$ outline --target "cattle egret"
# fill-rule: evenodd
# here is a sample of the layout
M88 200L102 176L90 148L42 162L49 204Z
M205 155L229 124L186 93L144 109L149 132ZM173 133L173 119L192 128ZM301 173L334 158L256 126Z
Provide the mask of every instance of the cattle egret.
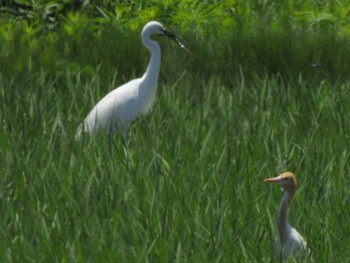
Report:
M149 64L145 73L141 78L135 79L115 89L109 93L97 103L87 116L82 124L78 128L76 135L76 140L80 139L83 131L87 132L91 135L95 135L101 128L106 134L113 134L118 130L120 130L125 140L128 129L132 121L141 114L146 114L150 110L155 99L157 84L160 66L161 52L159 44L150 38L151 35L164 35L174 40L183 48L187 50L179 37L174 33L165 29L159 22L151 21L145 25L141 33L141 39L145 47L149 49L151 54Z
M303 256L306 252L306 242L300 234L288 223L287 218L288 208L295 194L296 190L296 179L293 173L289 172L285 172L277 177L264 180L264 182L272 183L276 183L284 189L285 191L280 204L277 216L277 221L279 236L275 240L275 250L277 258L287 259L289 256L299 257Z

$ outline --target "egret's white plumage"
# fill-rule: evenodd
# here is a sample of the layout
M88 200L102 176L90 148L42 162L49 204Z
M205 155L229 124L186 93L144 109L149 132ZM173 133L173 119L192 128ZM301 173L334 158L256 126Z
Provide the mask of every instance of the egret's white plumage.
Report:
M145 25L141 33L141 39L145 47L149 49L151 53L149 64L146 71L142 77L131 81L113 90L100 100L90 112L84 121L79 127L76 134L76 139L79 140L83 131L87 132L91 135L95 135L99 130L103 130L107 134L113 134L119 129L125 139L129 127L132 121L141 114L145 114L150 110L155 99L160 66L161 52L159 44L149 37L154 34L161 35L165 35L173 39L180 44L177 36L172 32L166 30L159 22L151 21Z
M289 223L287 219L288 208L295 194L296 190L296 179L293 173L289 172L285 172L277 177L264 180L263 182L276 183L285 189L285 192L282 198L279 208L277 217L277 221L279 236L275 240L275 252L278 259L286 259L291 256L296 257L301 257L306 254L307 248L306 250L307 243L299 233Z

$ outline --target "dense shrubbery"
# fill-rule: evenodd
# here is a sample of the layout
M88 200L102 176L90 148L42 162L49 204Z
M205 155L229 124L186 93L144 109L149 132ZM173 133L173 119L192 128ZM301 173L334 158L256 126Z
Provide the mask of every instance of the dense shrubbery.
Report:
M55 73L68 65L92 75L97 66L110 76L115 70L120 74L140 74L144 68L144 52L139 41L139 33L142 27L147 21L155 19L182 35L190 49L194 50L192 57L186 59L190 62L182 65L184 54L174 46L170 47L179 59L167 58L163 64L165 68L174 67L209 78L214 75L226 80L236 76L240 68L246 76L257 74L261 76L281 74L285 77L298 77L300 73L306 77L326 77L335 80L339 78L344 79L349 71L350 51L349 38L350 30L349 17L345 2L335 4L331 1L320 4L316 2L309 4L304 1L295 1L291 4L278 1L145 1L130 1L99 1L92 3L85 1L63 2L34 5L19 12L13 11L14 7L3 4L0 32L1 52L0 67L2 74L17 72L22 74L34 69L44 68ZM312 68L311 64L322 64L321 68ZM169 45L163 45L167 53Z

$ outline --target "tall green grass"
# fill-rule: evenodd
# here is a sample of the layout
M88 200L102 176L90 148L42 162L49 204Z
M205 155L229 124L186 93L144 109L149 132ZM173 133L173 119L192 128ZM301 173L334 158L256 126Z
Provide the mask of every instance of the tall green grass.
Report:
M299 182L299 190L291 208L290 221L306 238L316 261L349 261L349 253L347 249L349 228L348 166L348 117L349 83L337 83L333 85L323 80L317 85L310 85L302 77L296 82L285 82L279 77L254 78L247 83L244 75L231 84L235 89L226 88L219 79L213 78L208 82L183 74L174 77L174 84L160 84L156 103L151 114L137 120L131 130L128 142L125 146L120 136L110 138L98 137L95 141L87 138L80 144L74 141L74 130L102 91L98 74L90 80L82 80L77 73L68 69L61 74L68 93L56 88L54 80L41 73L29 80L8 80L1 78L1 132L1 229L1 261L156 261L206 262L221 261L274 261L273 242L275 231L275 215L282 192L263 184L263 179L286 170L295 171ZM112 89L116 84L111 80L106 90Z
M89 5L84 11L57 16L58 24L47 24L35 17L44 7L33 10L34 19L16 21L10 13L1 17L0 36L0 180L0 261L7 262L225 262L275 262L273 244L276 233L275 217L282 193L278 188L263 184L263 180L287 170L295 172L298 180L298 191L290 212L290 222L307 240L315 262L346 262L350 260L349 245L349 126L349 53L346 8L328 1L325 5L295 1L291 4L272 1L210 2L180 2L164 1L162 6L156 8L151 0L145 8L107 5L104 1L97 1L98 12ZM76 129L94 104L109 91L144 72L150 57L138 38L144 21L158 19L185 38L191 55L166 39L157 38L162 48L162 61L157 98L152 113L135 120L125 144L120 135L90 139L87 135L80 144L73 139ZM315 63L321 63L321 67L311 67Z

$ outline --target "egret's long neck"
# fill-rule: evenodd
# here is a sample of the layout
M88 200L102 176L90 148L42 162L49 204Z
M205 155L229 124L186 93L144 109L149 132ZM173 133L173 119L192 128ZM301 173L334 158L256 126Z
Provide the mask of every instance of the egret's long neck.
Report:
M148 37L144 37L143 44L150 50L151 54L149 64L145 73L143 77L144 77L146 82L150 83L149 87L156 87L158 79L160 66L161 52L160 47L157 42L152 40Z
M287 231L288 223L287 218L288 208L295 194L295 189L290 189L286 190L283 196L279 207L277 221L279 234L282 245L285 241L287 237Z

